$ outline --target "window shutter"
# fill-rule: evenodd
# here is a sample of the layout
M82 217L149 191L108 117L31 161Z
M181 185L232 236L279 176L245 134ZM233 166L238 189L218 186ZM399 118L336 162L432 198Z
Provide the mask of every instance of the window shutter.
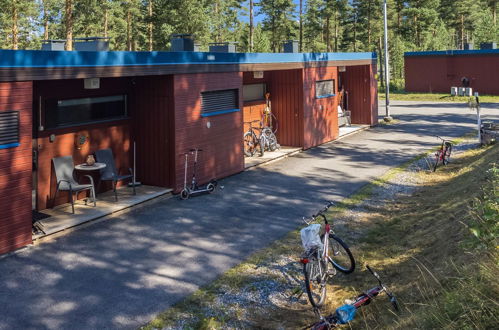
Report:
M19 143L19 111L2 111L0 114L0 147L10 145L14 145Z
M239 110L238 97L238 89L232 89L228 90L210 91L201 93L202 103L202 115L212 115L225 113L230 112L234 110Z

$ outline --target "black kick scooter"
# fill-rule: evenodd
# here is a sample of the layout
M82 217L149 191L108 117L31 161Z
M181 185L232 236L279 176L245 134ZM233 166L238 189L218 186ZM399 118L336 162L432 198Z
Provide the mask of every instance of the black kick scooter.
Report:
M217 183L216 179L211 181L205 186L198 186L196 178L197 161L198 157L198 153L202 151L202 149L195 148L197 149L192 149L188 152L184 154L185 156L185 166L184 183L184 187L180 194L180 198L184 200L188 199L192 194L207 193L211 193L215 190ZM192 180L190 187L187 186L188 159L189 154L194 154L194 162Z

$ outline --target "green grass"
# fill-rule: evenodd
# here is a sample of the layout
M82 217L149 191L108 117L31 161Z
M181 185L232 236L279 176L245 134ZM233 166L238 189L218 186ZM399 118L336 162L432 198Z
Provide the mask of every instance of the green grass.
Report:
M328 299L323 311L330 311L359 292L376 284L363 266L367 263L378 271L398 298L402 307L400 315L392 313L387 302L383 297L359 311L352 328L431 329L460 329L493 328L498 322L499 279L497 231L499 216L497 189L499 177L496 163L499 158L499 145L469 151L453 159L452 163L433 172L422 172L418 174L422 186L414 194L393 201L387 205L375 205L366 210L365 217L355 224L346 224L338 233L351 247L357 262L357 269L352 275L336 277L328 288ZM212 303L217 295L231 288L236 290L273 275L254 271L262 267L270 267L277 256L290 255L297 259L301 251L299 232L295 230L271 246L256 253L247 260L224 274L215 282L203 288L157 317L145 329L159 328L174 324L179 319L190 319L191 323L185 324L183 328L202 329L222 329L229 320L239 320L244 317L253 327L272 328L301 328L314 321L315 317L307 305L300 308L277 306L263 311L253 306L243 306L251 313L221 308L214 312ZM407 168L407 163L389 172L337 206L331 215L337 217L373 195L376 189ZM352 233L360 234L354 239Z
M448 94L440 93L414 93L402 91L390 91L390 100L401 101L416 101L439 102L447 102L464 103L468 103L469 97L462 97L458 96L454 97ZM480 95L480 102L485 103L499 103L499 95ZM379 93L379 99L384 101L385 97L385 93L380 88Z

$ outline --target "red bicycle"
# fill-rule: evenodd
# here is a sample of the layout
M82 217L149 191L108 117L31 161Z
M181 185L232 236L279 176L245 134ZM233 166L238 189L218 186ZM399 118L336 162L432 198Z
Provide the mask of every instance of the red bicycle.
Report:
M388 296L395 311L399 311L399 306L395 297L381 281L379 275L368 266L366 265L367 268L378 281L379 284L375 287L370 289L366 292L362 293L350 301L336 309L335 312L325 317L322 317L318 309L313 310L317 313L321 320L308 327L305 329L320 330L324 330L334 328L342 324L346 324L354 319L356 312L356 310L363 306L368 305L375 297L384 292Z
M438 136L435 136L439 139L442 140L441 146L440 147L435 154L435 162L433 168L433 172L435 172L439 164L441 163L444 165L448 165L452 150L452 143L448 140L446 140Z

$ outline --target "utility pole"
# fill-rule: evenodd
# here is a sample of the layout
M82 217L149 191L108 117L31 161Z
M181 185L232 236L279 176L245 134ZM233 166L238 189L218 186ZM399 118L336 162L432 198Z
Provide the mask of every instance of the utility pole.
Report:
M302 9L303 0L300 0L299 5L299 50L300 54L302 51L303 33L303 24L302 17L303 7Z
M384 0L384 37L385 59L385 81L386 103L386 114L384 120L386 121L390 121L393 119L390 115L390 108L389 91L390 71L389 67L388 36L387 12L387 0Z

